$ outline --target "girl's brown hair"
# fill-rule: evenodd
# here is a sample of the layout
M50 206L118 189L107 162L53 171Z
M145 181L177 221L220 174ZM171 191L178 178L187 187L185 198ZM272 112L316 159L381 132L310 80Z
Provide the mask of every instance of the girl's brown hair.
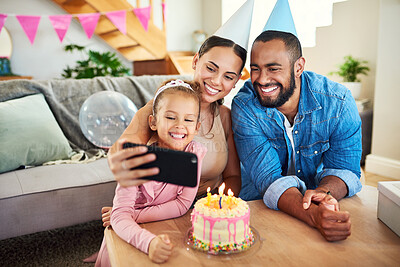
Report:
M177 84L176 86L170 87L158 94L153 103L153 114L155 117L159 109L159 103L160 101L166 93L181 93L193 98L198 104L198 116L197 120L199 121L200 117L200 93L199 84L196 82L183 80L183 82L189 85L193 90L190 89L182 85ZM171 79L164 82L163 82L157 91L163 86L174 80L175 79Z

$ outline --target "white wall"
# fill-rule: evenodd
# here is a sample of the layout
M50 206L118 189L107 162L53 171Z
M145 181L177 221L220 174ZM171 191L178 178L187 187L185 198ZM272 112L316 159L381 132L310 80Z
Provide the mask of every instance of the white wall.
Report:
M400 179L400 142L399 138L400 128L400 119L398 115L399 111L400 89L399 79L400 67L399 63L400 61L400 0L381 0L380 3L378 47L377 57L376 80L372 143L372 154L368 155L366 161L366 170L377 174Z
M57 35L52 26L50 21L46 15L65 14L64 11L51 1L47 0L0 0L0 12L8 14L29 15L39 15L43 16L39 24L34 44L32 46L15 16L10 16L6 19L5 26L8 30L11 36L13 44L13 52L10 59L12 71L16 74L20 75L31 76L36 79L62 78L61 74L67 65L74 66L77 59L81 60L85 58L81 53L70 54L63 50L64 45L72 43L87 46L87 48L98 51L109 51L116 52L119 57L128 68L132 69L132 64L95 35L89 40L78 21L73 19L69 29L62 43L60 43Z
M362 82L362 90L360 98L368 98L373 100L374 96L376 66L378 35L379 13L379 0L350 0L343 2L335 3L333 9L333 24L330 26L317 28L316 37L316 46L312 48L304 48L303 50L306 61L306 69L311 70L326 76L329 72L338 70L337 65L342 63L344 56L349 55L369 61L368 65L371 70L368 76L359 76ZM336 76L327 76L331 79L338 82L342 81L340 77Z
M202 1L196 0L166 0L167 14L166 26L167 38L167 51L191 51L193 46L192 41L192 33L196 30L202 29Z

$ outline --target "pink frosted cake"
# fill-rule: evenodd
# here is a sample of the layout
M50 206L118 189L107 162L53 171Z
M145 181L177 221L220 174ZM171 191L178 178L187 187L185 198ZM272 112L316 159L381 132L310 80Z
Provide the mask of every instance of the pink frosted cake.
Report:
M191 215L192 227L192 237L193 246L198 249L216 254L220 252L226 252L241 251L247 249L253 244L254 240L253 234L249 226L250 220L250 210L248 204L239 198L224 195L222 196L216 195L210 195L201 199L196 202Z

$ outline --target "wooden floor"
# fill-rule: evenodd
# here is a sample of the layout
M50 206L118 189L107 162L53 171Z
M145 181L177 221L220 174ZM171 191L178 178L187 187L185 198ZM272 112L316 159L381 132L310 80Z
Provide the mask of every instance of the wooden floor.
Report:
M381 181L399 181L400 179L397 179L386 177L379 175L371 173L365 172L365 181L366 185L368 185L372 186L377 187L378 182Z

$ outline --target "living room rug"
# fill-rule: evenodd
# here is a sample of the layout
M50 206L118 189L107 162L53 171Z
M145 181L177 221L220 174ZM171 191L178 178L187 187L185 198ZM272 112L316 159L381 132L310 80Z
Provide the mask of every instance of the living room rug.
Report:
M0 240L0 266L87 266L85 267L94 266L94 263L84 263L82 260L99 250L102 241L104 228L103 228L101 220L98 220L73 226L21 236L4 240Z

